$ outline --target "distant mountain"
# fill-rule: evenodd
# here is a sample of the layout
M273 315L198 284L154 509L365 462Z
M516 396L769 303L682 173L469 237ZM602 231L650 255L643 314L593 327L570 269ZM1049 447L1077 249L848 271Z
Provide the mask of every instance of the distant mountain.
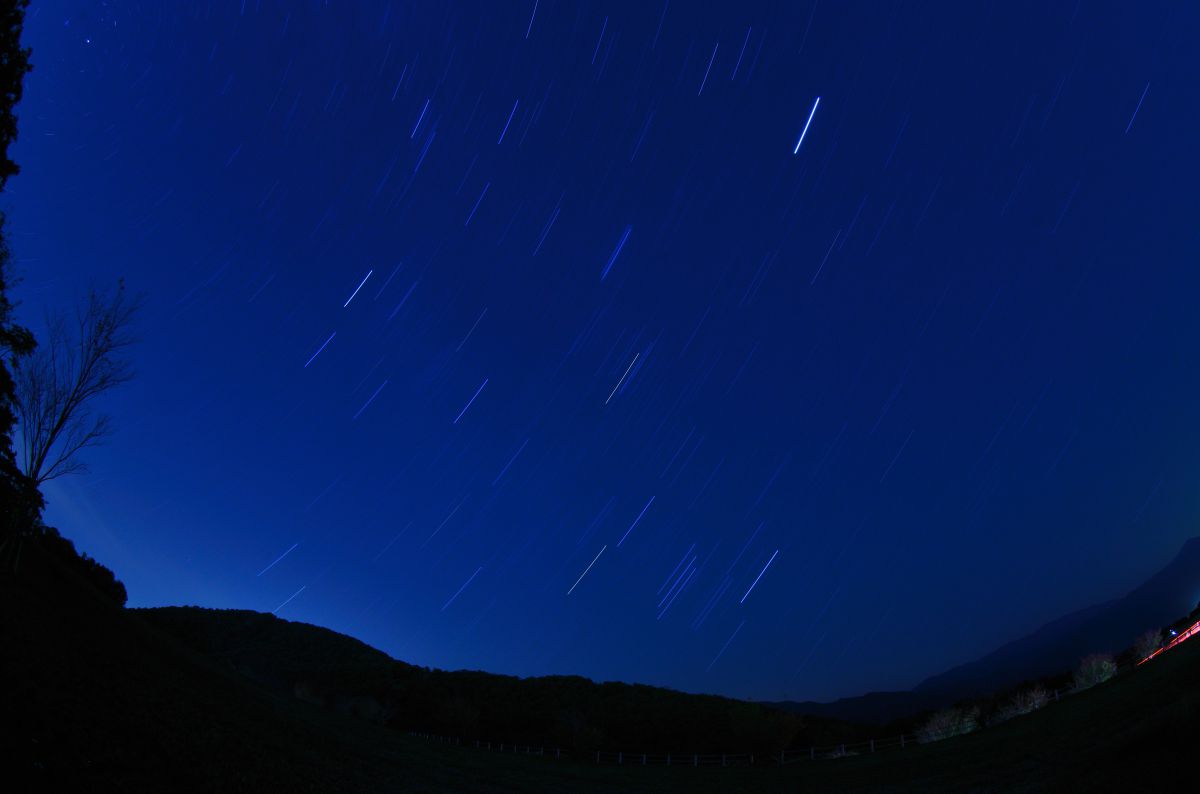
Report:
M923 681L911 691L871 693L829 702L788 702L771 704L788 711L855 721L881 724L959 700L994 693L1030 680L1072 670L1083 656L1098 652L1117 653L1130 646L1141 632L1169 624L1195 607L1200 590L1200 536L1186 541L1177 556L1164 568L1123 597L1073 612L1050 622L1030 634L1006 644L979 659L950 669Z
M1149 629L1162 627L1192 610L1200 587L1200 537L1187 540L1178 554L1167 566L1123 597L1068 614L1049 623L1030 634L1003 646L976 661L958 666L924 681L914 689L915 693L953 699L983 694L1015 685L1025 680L1073 668L1084 655L1097 652L1117 653L1131 645L1139 634Z

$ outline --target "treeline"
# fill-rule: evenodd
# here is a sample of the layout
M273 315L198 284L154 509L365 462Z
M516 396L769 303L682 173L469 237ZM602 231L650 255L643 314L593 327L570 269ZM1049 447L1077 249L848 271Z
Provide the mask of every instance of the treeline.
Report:
M714 696L694 695L652 686L594 682L576 675L524 678L469 671L448 672L404 664L355 640L324 629L248 611L177 607L136 610L143 618L197 650L281 694L407 731L423 732L474 740L556 747L583 753L600 749L642 753L693 752L697 753L752 752L771 755L783 750L869 738L865 728L841 721L790 714L759 704Z
M111 570L88 555L77 551L72 541L64 537L54 527L43 527L38 542L49 552L63 561L106 598L112 601L118 606L123 607L127 600L127 592L124 585Z

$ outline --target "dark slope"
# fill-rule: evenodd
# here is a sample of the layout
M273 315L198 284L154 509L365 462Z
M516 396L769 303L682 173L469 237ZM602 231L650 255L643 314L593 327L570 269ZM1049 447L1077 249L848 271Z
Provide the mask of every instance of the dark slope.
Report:
M6 778L25 782L13 790L213 791L222 789L324 791L342 787L369 791L388 779L386 773L357 750L352 732L343 737L310 723L264 691L247 686L231 672L192 653L100 595L59 559L45 552L37 539L25 538L16 573L0 573L0 629L6 690L4 721L14 734L6 743Z
M788 702L773 704L788 711L862 723L882 724L910 716L923 710L939 708L959 700L1005 690L1023 682L1072 670L1083 656L1098 652L1117 653L1131 645L1144 630L1165 626L1196 606L1194 599L1200 592L1200 537L1186 541L1177 555L1167 566L1122 598L1085 608L1056 619L1028 635L1004 645L979 659L953 668L919 683L912 691L878 692L827 702Z
M1074 668L1082 657L1095 652L1117 653L1132 644L1138 635L1148 629L1161 627L1186 614L1196 606L1194 599L1200 590L1200 538L1192 538L1185 543L1178 554L1167 566L1123 597L1071 613L1049 623L1028 635L1005 645L978 660L959 666L925 680L913 690L918 695L928 695L950 700L987 693L1014 685L1026 680Z
M825 702L811 701L786 701L771 703L773 707L796 714L817 716L830 719L839 719L854 723L881 726L893 721L909 717L922 711L941 707L947 704L945 697L936 693L920 694L911 691L877 692Z
M1185 780L1200 724L1200 641L1187 643L1137 670L1028 716L969 736L907 750L778 768L613 768L488 753L416 740L368 722L349 719L274 694L233 670L228 653L209 658L158 630L137 612L122 611L27 539L17 575L0 571L0 649L5 683L3 759L6 791L125 791L634 792L702 791L1123 791ZM370 667L382 656L331 632L283 626L275 639L303 637L313 660L351 659ZM204 629L191 635L226 651L237 645ZM233 613L233 629L247 613Z
M1195 737L1200 734L1200 643L1188 642L1147 664L1085 692L1071 696L1031 714L969 735L903 751L851 759L836 773L827 773L831 789L870 790L871 775L878 781L877 790L1126 792L1154 788L1194 788Z
M369 712L371 717L401 730L590 751L612 747L654 754L748 752L768 755L782 750L870 738L865 728L841 720L792 716L761 705L718 696L688 694L669 689L617 682L597 683L579 676L548 676L525 678L474 671L448 671L418 667L395 661L358 641L318 627L253 612L185 607L134 610L141 618L193 648L281 694L294 695L336 709Z
M291 695L298 680L324 676L390 677L394 674L414 674L420 669L395 660L386 654L360 641L319 626L282 620L272 615L245 610L218 610L193 607L160 607L129 610L136 616L195 651L274 691Z

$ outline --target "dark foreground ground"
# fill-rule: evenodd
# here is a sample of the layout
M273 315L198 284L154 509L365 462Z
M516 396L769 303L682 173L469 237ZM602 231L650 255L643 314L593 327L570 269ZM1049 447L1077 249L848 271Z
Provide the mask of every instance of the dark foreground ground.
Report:
M432 743L272 694L154 629L147 621L106 601L59 561L26 540L15 575L8 567L0 575L0 679L3 683L0 789L7 791L577 792L926 791L1122 791L1177 788L1188 791L1200 728L1200 641L1190 642L1127 675L996 728L926 746L776 768L602 767L547 758L503 755Z

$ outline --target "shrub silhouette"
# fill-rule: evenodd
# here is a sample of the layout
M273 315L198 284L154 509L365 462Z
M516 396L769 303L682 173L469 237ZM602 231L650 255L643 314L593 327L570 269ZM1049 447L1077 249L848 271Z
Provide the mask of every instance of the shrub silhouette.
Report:
M844 745L840 745L831 751L820 756L825 759L835 759L851 757L859 755L859 752L852 750L847 750Z
M1079 667L1074 674L1073 687L1076 691L1082 691L1108 680L1116 674L1116 665L1112 657L1107 654L1093 654L1081 660Z
M1152 654L1160 648L1163 640L1163 634L1162 630L1157 628L1148 630L1139 636L1135 642L1134 647L1137 662L1144 659Z
M1034 686L1019 690L1008 702L998 708L990 720L990 724L999 724L1015 717L1030 713L1044 707L1049 701L1050 695L1046 688L1039 683Z
M917 738L920 743L928 743L955 736L970 733L978 728L980 711L977 705L967 707L952 707L940 710L932 715L917 731Z

